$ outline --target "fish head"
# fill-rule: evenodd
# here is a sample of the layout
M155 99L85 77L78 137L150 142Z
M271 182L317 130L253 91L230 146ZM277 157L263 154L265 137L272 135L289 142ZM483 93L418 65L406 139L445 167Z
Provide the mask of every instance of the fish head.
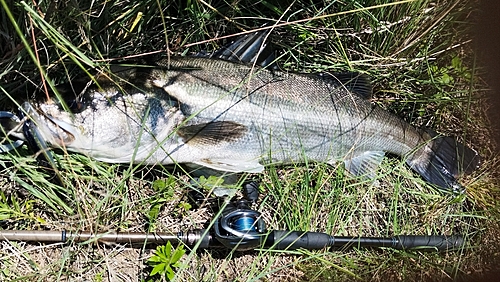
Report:
M80 95L68 95L55 99L39 102L27 102L22 105L22 111L28 116L40 137L51 147L56 147L85 154L95 158L111 162L125 162L137 148L147 149L158 145L159 140L165 140L174 129L183 119L176 102L164 93L162 89L141 82L139 86L105 85L90 87Z
M63 147L71 146L71 145L75 140L85 138L78 129L79 127L75 125L74 120L69 112L64 111L59 104L48 101L50 102L37 104L28 102L23 103L21 110L24 115L28 117L31 123L30 127L37 131L38 135L46 142L54 146Z

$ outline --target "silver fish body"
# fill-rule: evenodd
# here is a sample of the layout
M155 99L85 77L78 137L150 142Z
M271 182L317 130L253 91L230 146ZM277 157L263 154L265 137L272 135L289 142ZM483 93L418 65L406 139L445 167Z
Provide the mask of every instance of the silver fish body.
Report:
M440 187L453 189L457 188L456 177L462 172L469 172L477 166L477 153L447 137L434 139L430 134L413 127L401 119L375 106L333 75L312 75L281 72L227 61L202 58L173 58L149 69L134 69L115 73L115 79L86 89L82 100L86 105L85 109L74 113L67 112L57 103L25 104L24 108L37 126L46 142L54 146L81 153L106 162L154 164L192 163L223 171L236 172L260 172L265 164L301 163L307 161L334 163L342 161L353 174L371 176L386 152L405 158L408 164L428 181Z
M370 102L354 94L337 81L315 75L304 75L266 70L224 61L200 59L194 61L187 59L180 59L171 61L172 71L153 71L154 84L162 88L171 96L175 97L181 106L181 110L186 117L193 117L187 125L205 124L216 121L221 122L229 121L244 125L246 131L240 138L211 145L221 146L219 150L213 150L206 159L229 159L256 160L267 163L279 163L302 162L306 159L321 162L333 162L355 158L367 152L390 152L401 156L405 156L430 140L430 136L415 129L399 118L377 107L372 106ZM201 137L194 136L187 144L210 149ZM189 71L174 69L187 67ZM182 159L182 155L178 155L175 159ZM221 132L221 134L231 134L231 132Z

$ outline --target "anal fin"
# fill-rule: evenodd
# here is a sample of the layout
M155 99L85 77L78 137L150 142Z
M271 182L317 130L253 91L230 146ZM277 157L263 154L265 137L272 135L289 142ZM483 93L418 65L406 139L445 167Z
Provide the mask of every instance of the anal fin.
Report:
M382 151L367 151L355 157L348 159L344 160L345 167L352 175L357 176L362 176L371 179L375 178L375 172L382 161L384 157L385 153Z

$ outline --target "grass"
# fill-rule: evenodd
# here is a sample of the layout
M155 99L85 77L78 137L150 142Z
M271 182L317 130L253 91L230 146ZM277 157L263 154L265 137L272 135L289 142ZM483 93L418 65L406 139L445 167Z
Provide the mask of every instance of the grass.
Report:
M21 101L39 96L57 84L106 70L109 64L152 54L188 55L203 50L214 50L231 40L217 38L259 28L262 24L280 24L272 34L282 52L279 64L287 70L305 72L332 72L354 70L368 74L373 80L375 92L372 101L417 126L430 127L443 134L455 136L479 151L483 158L482 167L473 175L461 181L468 187L466 195L457 196L442 193L431 187L408 169L402 160L387 157L377 174L378 185L345 175L342 168L316 164L268 168L261 178L262 195L256 208L261 212L269 228L318 231L340 236L391 236L395 234L464 234L471 244L470 249L441 254L431 252L357 249L310 252L306 251L274 252L266 250L238 253L219 250L193 252L185 255L174 279L180 281L237 281L412 280L450 280L493 267L498 251L497 242L489 242L498 221L498 174L494 169L497 163L484 114L486 88L481 79L483 74L472 51L469 30L475 12L474 1L444 0L394 1L378 0L354 1L194 1L63 1L33 2L0 0L0 102L4 110L14 110ZM17 151L0 155L0 216L2 229L122 231L171 231L201 228L214 214L206 205L196 209L186 206L189 178L179 168L105 164L80 155L55 151L60 179L54 178L54 172L41 168L31 153L24 147ZM157 276L147 277L151 270L146 263L154 251L147 249L129 249L122 245L85 243L59 244L41 244L21 242L2 242L0 254L0 280L61 280L110 281L163 280ZM170 179L167 186L155 181Z

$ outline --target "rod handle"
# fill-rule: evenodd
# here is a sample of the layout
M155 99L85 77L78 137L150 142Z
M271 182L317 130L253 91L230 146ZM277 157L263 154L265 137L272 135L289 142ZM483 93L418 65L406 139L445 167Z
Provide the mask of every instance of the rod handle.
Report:
M275 230L268 235L264 244L265 247L271 247L276 250L295 250L301 248L312 250L317 249L322 249L326 247L331 246L334 238L328 234L317 232L290 231L284 230Z
M460 235L440 236L442 235L420 236L401 235L393 237L396 238L394 248L399 249L405 249L421 247L430 248L435 248L440 251L446 251L450 250L457 249L464 246L465 242L464 238Z

